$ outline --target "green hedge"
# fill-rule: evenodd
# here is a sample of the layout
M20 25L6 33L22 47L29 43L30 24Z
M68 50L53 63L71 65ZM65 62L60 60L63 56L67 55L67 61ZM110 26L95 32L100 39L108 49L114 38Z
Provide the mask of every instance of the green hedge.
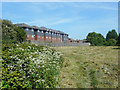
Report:
M33 45L29 44L3 44L3 46L2 51L3 49L2 56L2 88L33 88L31 89L38 88L56 88L59 80L59 73L60 69L62 66L63 60L62 55L61 53L54 50L48 47L42 46Z

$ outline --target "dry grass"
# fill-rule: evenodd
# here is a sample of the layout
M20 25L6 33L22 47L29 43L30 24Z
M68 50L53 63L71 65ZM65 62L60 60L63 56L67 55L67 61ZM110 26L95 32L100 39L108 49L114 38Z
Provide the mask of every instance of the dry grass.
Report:
M108 47L100 46L102 47L92 46L80 46L78 47L53 47L57 50L61 51L64 55L64 59L65 59L63 67L61 71L61 79L59 83L61 88L90 88L94 87L101 88L114 88L118 86L118 50L120 49L114 49L118 47L114 47L110 46Z

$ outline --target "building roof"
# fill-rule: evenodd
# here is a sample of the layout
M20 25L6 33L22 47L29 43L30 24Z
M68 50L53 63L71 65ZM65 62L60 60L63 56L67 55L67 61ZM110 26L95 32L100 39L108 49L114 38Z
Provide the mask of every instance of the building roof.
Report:
M32 26L33 29L40 29L40 28L36 26Z
M15 26L25 27L32 28L32 27L24 23L18 23L14 25L17 25Z
M55 30L50 28L47 28L43 26L39 27L35 26L30 26L24 23L16 23L18 24L14 24L17 26L29 28L41 30L46 31L57 33L64 34L65 35L69 35L59 30Z

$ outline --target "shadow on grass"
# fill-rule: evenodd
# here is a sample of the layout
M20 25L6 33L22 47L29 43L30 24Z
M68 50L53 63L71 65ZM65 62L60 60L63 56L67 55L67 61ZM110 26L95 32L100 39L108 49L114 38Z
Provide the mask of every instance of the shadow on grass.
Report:
M120 49L120 47L116 48L111 48L114 49Z

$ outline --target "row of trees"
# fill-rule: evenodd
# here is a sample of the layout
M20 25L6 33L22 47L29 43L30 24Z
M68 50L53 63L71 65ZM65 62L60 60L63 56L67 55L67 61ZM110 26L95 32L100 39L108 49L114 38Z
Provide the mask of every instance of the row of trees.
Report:
M11 22L12 21L6 20L1 20L2 24L2 42L5 43L10 43L10 42L14 43L12 42L16 43L16 42L20 43L26 40L26 33L23 28L19 27L18 27Z
M104 38L104 36L102 34L93 32L88 34L87 37L87 41L91 43L91 45L96 46L111 46L120 45L120 33L119 35L119 36L118 36L116 31L114 30L111 31L109 31L106 36L106 38Z

